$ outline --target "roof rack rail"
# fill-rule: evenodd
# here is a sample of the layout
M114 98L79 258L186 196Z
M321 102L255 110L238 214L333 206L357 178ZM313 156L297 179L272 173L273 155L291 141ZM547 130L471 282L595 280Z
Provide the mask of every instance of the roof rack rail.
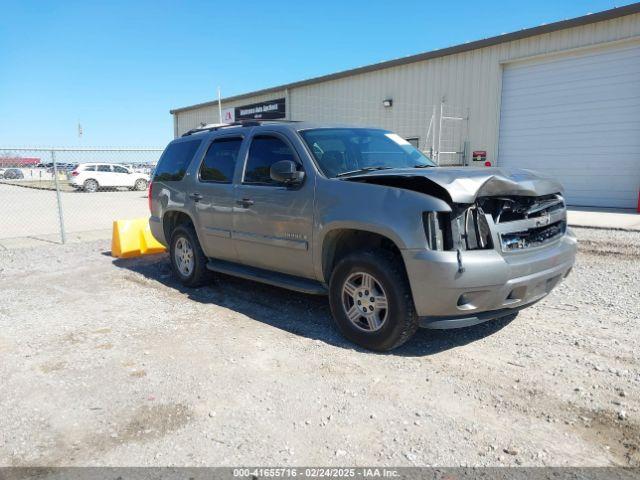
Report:
M261 120L257 120L249 120L227 123L204 125L201 127L191 129L183 134L182 133L182 137L188 136L197 133L207 131L215 131L224 128L235 126L248 127L259 126L265 123L293 123L300 122L295 120L275 119L269 119Z

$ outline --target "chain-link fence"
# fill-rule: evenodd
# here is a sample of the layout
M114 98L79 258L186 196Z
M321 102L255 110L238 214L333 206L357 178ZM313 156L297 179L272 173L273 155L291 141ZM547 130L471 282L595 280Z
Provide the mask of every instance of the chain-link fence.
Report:
M0 148L0 209L1 215L0 242L28 237L54 242L65 242L76 237L108 237L114 219L148 216L147 188L150 175L162 152L162 148Z

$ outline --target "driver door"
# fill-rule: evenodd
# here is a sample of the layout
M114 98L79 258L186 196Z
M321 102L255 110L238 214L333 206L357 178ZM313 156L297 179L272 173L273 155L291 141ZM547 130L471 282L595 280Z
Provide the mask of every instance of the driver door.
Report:
M240 181L235 190L234 221L233 238L239 260L243 264L307 278L314 278L311 251L311 245L313 226L314 178L307 176L301 185L287 186L276 182L270 178L270 166L281 160L291 160L298 164L300 169L304 168L299 156L292 144L283 134L272 132L258 132L251 138Z

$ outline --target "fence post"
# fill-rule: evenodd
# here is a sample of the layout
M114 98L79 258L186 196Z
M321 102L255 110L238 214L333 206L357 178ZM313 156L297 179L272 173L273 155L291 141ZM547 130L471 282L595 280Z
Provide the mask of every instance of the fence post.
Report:
M55 155L55 151L51 149L51 154L53 166L54 180L55 188L56 192L57 202L59 221L60 235L62 244L66 244L66 238L64 222L63 210L60 192L59 186L57 166Z

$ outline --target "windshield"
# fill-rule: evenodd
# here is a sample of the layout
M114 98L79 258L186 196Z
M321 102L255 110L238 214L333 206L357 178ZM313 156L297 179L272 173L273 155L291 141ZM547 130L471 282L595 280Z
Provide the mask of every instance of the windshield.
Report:
M327 177L334 177L366 170L394 168L434 167L434 163L422 153L405 140L396 134L382 130L358 128L335 128L333 129L315 129L300 131L301 135L311 150L320 168Z

